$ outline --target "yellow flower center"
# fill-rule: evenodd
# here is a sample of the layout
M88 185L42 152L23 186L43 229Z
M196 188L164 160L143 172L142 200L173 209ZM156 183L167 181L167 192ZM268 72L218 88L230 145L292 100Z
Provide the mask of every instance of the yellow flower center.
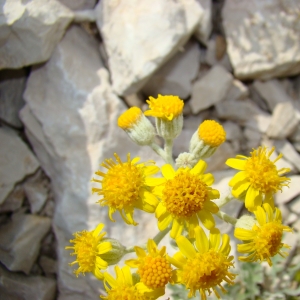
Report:
M254 248L261 260L262 261L268 258L268 257L272 257L278 253L282 247L283 226L274 221L259 227L255 225L252 230L257 232L257 235L253 241L254 243Z
M118 126L123 129L127 129L131 128L138 122L142 115L142 112L140 108L136 107L131 107L131 108L124 112L118 119Z
M144 114L147 116L151 116L161 118L170 121L182 114L184 103L178 96L168 95L164 96L160 95L159 94L157 99L151 97L146 101L149 105L150 110L146 111Z
M163 287L169 282L171 275L172 270L170 265L166 259L166 258L160 256L154 257L150 256L145 257L143 263L139 265L138 270L138 274L140 275L141 281L142 282L148 287L153 289Z
M270 155L273 151L267 155L266 148L259 148L251 153L251 157L247 161L245 165L245 170L247 174L249 182L253 188L263 193L275 193L282 188L283 185L282 182L287 180L287 178L279 176L276 166L269 158Z
M102 297L103 299L112 300L149 300L149 297L147 297L141 294L134 286L130 287L126 286L119 286L109 291L107 297Z
M228 273L228 269L233 266L233 263L222 254L211 249L207 252L203 253L197 253L195 257L191 259L188 259L187 263L184 266L181 273L182 281L186 287L194 291L203 289L209 291L210 288L213 288L218 285L224 280L229 283L231 283L231 280L236 276L229 272Z
M108 205L117 209L122 209L129 206L134 204L139 197L139 193L144 181L144 177L142 168L134 165L129 161L124 163L117 157L119 164L115 164L113 160L109 160L110 166L109 170L105 175L102 182L102 191L103 197L100 201Z
M75 234L75 238L69 242L74 243L73 248L75 252L70 255L77 255L77 259L74 263L78 262L79 268L73 272L77 275L78 277L79 273L92 272L94 269L97 255L98 251L97 247L102 236L95 237L92 232L84 231Z
M204 141L204 143L208 145L213 147L217 147L221 145L226 139L226 133L222 125L213 120L206 120L199 126L198 131L198 135L200 139Z
M209 200L207 185L196 175L192 174L188 171L183 171L187 169L180 169L177 173L174 178L166 181L165 186L162 193L162 198L165 206L170 213L177 217L190 217L194 214L202 210L205 201Z

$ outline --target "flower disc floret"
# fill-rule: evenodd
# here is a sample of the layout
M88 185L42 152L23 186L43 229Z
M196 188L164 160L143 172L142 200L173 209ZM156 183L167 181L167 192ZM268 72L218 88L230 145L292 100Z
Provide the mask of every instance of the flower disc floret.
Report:
M97 202L104 206L109 206L109 217L113 222L112 214L117 210L119 211L124 221L128 224L138 225L133 219L134 207L151 213L154 212L158 202L157 198L152 194L149 184L154 185L151 178L149 176L158 172L159 168L155 166L151 166L153 162L137 164L139 158L130 159L130 153L127 157L127 162L122 162L118 155L115 153L116 163L112 159L108 159L100 165L108 169L106 174L98 170L95 174L104 178L101 180L93 179L94 182L101 183L102 187L100 188L93 188L92 191L104 197Z
M230 181L229 184L232 188L232 193L235 198L245 198L245 205L248 210L253 211L264 202L269 204L274 208L274 202L273 195L284 187L288 185L289 178L281 176L290 171L288 168L283 168L278 170L275 164L282 156L282 153L273 161L269 160L271 155L275 149L274 147L268 152L265 147L259 147L251 152L251 156L247 157L239 155L235 158L227 159L226 164L232 168L240 170Z
M200 160L192 169L188 168L181 168L175 171L171 165L166 165L162 167L162 171L164 178L161 185L155 187L154 192L161 200L156 209L156 216L158 220L158 226L160 230L164 230L172 223L172 227L170 235L173 239L180 235L185 226L189 233L189 237L194 237L194 228L199 224L199 219L205 227L209 230L215 226L215 222L212 213L217 213L219 209L217 205L211 200L219 198L220 195L218 191L210 187L214 181L212 174L204 174L207 165L204 161Z
M281 216L281 211L277 208L273 209L268 203L264 203L263 207L259 207L254 211L257 221L253 226L251 230L242 228L236 228L234 233L235 237L245 242L246 243L238 245L238 251L242 253L249 253L249 255L245 257L239 257L240 260L252 262L257 261L267 261L271 267L272 263L270 258L278 254L284 257L288 254L280 249L290 247L282 242L282 236L284 231L293 231L289 226L282 225Z
M150 110L145 111L144 113L146 116L150 116L165 119L166 121L170 121L182 114L184 103L178 96L168 95L163 96L159 94L157 99L153 98L154 97L149 97L149 100L146 101L149 105Z
M203 140L205 145L206 144L213 147L217 147L221 145L226 139L226 133L222 125L213 120L207 120L203 122L199 125L198 132L199 139Z
M118 126L123 129L127 129L131 128L139 121L143 114L140 108L136 107L131 107L131 108L124 112L118 119Z

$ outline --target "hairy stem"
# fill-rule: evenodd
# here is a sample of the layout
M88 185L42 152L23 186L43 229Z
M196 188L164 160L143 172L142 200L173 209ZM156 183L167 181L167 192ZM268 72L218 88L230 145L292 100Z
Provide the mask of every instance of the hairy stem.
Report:
M217 212L219 213L216 213L217 216L224 221L233 225L234 226L236 224L237 220L236 218L232 217L225 213L221 211Z

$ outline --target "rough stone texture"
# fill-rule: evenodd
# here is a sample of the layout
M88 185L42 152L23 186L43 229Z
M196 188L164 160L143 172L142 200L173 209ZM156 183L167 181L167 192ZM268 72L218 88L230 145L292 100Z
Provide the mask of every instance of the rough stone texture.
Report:
M299 1L295 0L286 1L274 0L270 1L252 0L227 0L222 11L223 23L226 35L228 48L228 52L236 77L242 79L250 79L257 78L266 79L274 77L297 74L300 70L300 23L299 14L300 10Z
M261 133L266 133L269 126L271 122L271 115L264 113L260 113L253 116L253 117L245 123L246 127L250 128L257 131Z
M56 260L53 259L43 255L44 256L41 256L39 260L39 264L43 270L46 275L53 274L55 274L57 270L57 264Z
M244 85L241 81L234 79L229 89L225 98L226 101L237 100L239 100L247 98L249 95L249 91L246 85Z
M0 139L1 143L0 152L0 204L4 201L7 196L12 190L15 184L20 181L26 176L35 172L39 166L39 163L24 142L12 131L8 129L1 127L0 130Z
M266 133L267 133L268 137L276 139L283 139L291 135L298 125L300 123L293 105L289 102L285 102L287 103L281 103L277 104L275 108L272 116L271 121Z
M253 86L257 92L261 95L264 100L266 101L270 111L272 112L275 108L277 104L284 102L289 102L289 101L293 102L292 100L286 92L280 81L276 79L272 79L264 82L258 80L254 81Z
M288 176L291 180L289 184L289 187L283 187L282 192L278 192L275 196L276 203L280 204L289 202L291 200L300 194L300 184L299 186L300 179L300 175L291 175L293 176Z
M194 35L204 44L207 45L208 40L211 32L212 30L212 1L210 0L196 0L198 3L202 8L204 12L199 24L196 28Z
M24 106L24 101L22 95L25 89L26 75L25 71L22 69L18 70L4 70L0 71L0 119L8 124L8 125L19 128L23 126L18 116L19 110Z
M190 104L193 112L195 114L202 110L203 110L221 101L225 96L231 84L233 79L231 74L225 70L222 66L217 65L210 69L206 75L194 83L192 93Z
M198 44L194 41L190 41L184 46L184 50L180 51L175 55L171 59L152 75L147 84L143 87L142 91L145 96L150 96L157 97L158 94L167 95L177 95L182 99L186 99L190 94L192 87L192 81L197 75L199 70L200 64L200 48Z
M30 271L39 253L40 243L42 239L50 229L51 221L49 218L32 215L24 215L17 213L19 214L14 215L12 221L0 227L0 260L10 271L24 271L27 275Z
M122 102L113 92L108 80L108 73L103 67L98 54L98 45L80 27L74 26L69 29L64 38L55 50L50 60L42 67L34 69L29 77L24 98L27 103L26 107L21 111L21 118L25 125L26 133L40 161L44 171L50 177L56 204L53 225L57 241L59 300L68 300L95 299L99 297L102 283L89 276L81 276L77 278L72 272L74 268L69 267L68 263L74 260L64 248L72 237L72 233L86 229L94 229L99 222L106 223L105 231L111 236L118 239L126 245L131 246L138 241L146 242L147 237L144 232L154 232L153 236L158 230L153 215L143 214L136 219L141 223L138 227L125 226L123 222L116 216L117 223L108 222L107 208L102 208L95 202L100 198L96 195L91 196L91 180L103 159L113 157L114 152L118 153L123 161L126 157L126 153L130 152L132 157L140 156L143 161L153 159L161 164L161 160L146 147L141 148L135 145L121 129L116 126L118 116L125 110L125 106Z
M244 131L244 135L248 141L247 142L247 148L250 149L256 148L260 145L261 141L261 136L260 132L257 131L246 127Z
M12 192L11 192L5 200L0 206L0 213L8 212L12 212L20 208L25 198L25 194L24 189L22 185L16 185Z
M289 202L289 207L291 210L299 215L300 213L300 198L299 196L295 199L290 203ZM298 228L299 228L298 230L300 231L300 226L299 226L300 224L298 224ZM299 193L300 195L300 191L299 189Z
M54 0L42 0L28 1L14 0L16 1L1 0L0 5L3 9L3 13L0 19L0 30L2 33L0 39L0 69L9 68L19 68L33 64L39 63L45 61L50 57L52 52L56 45L62 37L66 28L72 20L73 16L72 12L63 5Z
M63 4L70 9L76 11L76 10L80 10L91 9L95 7L96 1L97 0L58 0L59 2Z
M10 300L19 300L23 299L38 300L54 300L56 292L56 282L54 279L37 276L26 276L22 274L15 273L7 271L4 267L0 265L0 291L1 299Z
M137 0L129 1L124 0L118 1L103 0L96 6L97 20L97 24L104 40L106 50L109 57L109 64L114 90L121 95L127 95L138 91L146 82L150 75L154 72L183 46L191 35L203 14L201 7L193 0L182 0L178 1L170 0L149 0L141 1ZM113 36L118 38L111 38Z

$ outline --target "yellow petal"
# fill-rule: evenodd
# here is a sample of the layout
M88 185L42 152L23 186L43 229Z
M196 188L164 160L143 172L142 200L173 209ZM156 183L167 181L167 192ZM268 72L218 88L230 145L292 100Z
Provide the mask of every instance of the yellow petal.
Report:
M140 162L140 157L136 157L132 159L131 164L133 165L137 163L139 160Z
M169 164L165 164L167 165L162 166L161 171L165 179L169 180L174 178L174 177L176 173L172 166Z
M158 227L160 231L162 231L167 228L170 223L171 223L173 219L171 215L168 213L167 213L162 216L162 217L158 219Z
M199 223L198 218L196 214L192 215L186 222L187 228L188 228L189 238L193 238L195 237L195 233L194 231L197 226L199 226Z
M131 286L133 285L132 275L130 271L130 267L128 266L124 266L122 269L123 274L125 281L126 285Z
M274 198L272 193L268 193L265 195L264 202L264 203L268 203L274 211L275 207L274 204Z
M112 277L113 276L108 273L109 272L104 272L106 273L103 273L104 279L105 277L105 282L109 282L108 283L111 287L112 288L118 287L117 286L118 284L116 279ZM106 285L106 290L108 290L107 286Z
M210 212L215 214L216 213L220 210L219 209L218 205L211 201L205 201L204 204L204 209L209 211Z
M167 211L165 206L160 202L157 207L155 213L156 218L160 218L165 212L166 214L166 210Z
M282 222L282 217L280 209L276 208L275 209L275 218L274 216L275 221L279 221Z
M220 192L218 190L214 189L209 189L208 192L208 196L210 200L217 199L221 198L220 197Z
M149 204L147 201L140 199L135 203L135 206L136 208L146 212L149 213L154 213L156 209L156 206Z
M207 211L204 210L197 213L197 214L199 217L204 226L209 230L213 228L215 225L215 221L211 213Z
M158 168L160 167L154 166L148 166L144 168L144 174L147 176L156 174L160 169Z
M148 253L156 252L157 248L157 246L155 242L153 241L155 240L149 239L147 243L147 247Z
M247 173L245 171L241 171L237 173L233 176L233 177L229 182L229 186L231 186L231 187L239 183L240 182L244 182L245 180L248 181L247 178Z
M227 234L223 234L222 237L222 244L219 250L219 251L225 255L228 255L230 251L231 247L230 246L230 239L228 235Z
M175 253L173 257L173 258L181 264L183 265L186 264L187 260L185 256L179 251Z
M194 258L196 254L196 252L193 246L187 238L183 236L179 236L176 240L176 242L179 248L183 255L184 255L188 258Z
M154 178L148 177L144 179L144 181L145 185L150 186L155 186L163 184L166 181L165 178Z
M98 269L100 268L96 268L98 267L96 266L93 271L94 276L98 279L101 280L105 279L104 278L104 276L103 273Z
M262 225L266 224L267 220L266 218L266 214L262 207L258 206L254 212L254 213L259 224L259 225L263 226Z
M171 238L176 239L182 232L184 226L183 222L179 222L176 218L174 218L171 231L170 234Z
M258 190L257 190L251 186L250 186L248 190L247 191L245 200L245 204L246 208L250 211L254 211L256 208L256 207L261 205L262 199L262 198Z
M104 227L104 224L100 223L100 225L99 223L95 229L94 228L93 235L95 237L97 237L100 233Z
M251 240L256 237L256 233L250 230L248 230L240 228L236 228L234 232L234 235L236 238L244 241Z
M210 248L212 248L216 250L216 251L219 250L221 239L221 237L219 229L215 228L212 228L210 231L209 240Z
M209 242L205 233L203 229L199 226L198 225L195 229L195 235L196 241L195 243L197 248L199 252L200 253L204 253L208 251L209 249Z
M108 263L98 256L96 256L96 261L95 265L100 269L106 269L108 265Z
M103 242L99 244L97 248L98 250L98 254L103 254L109 252L112 248L112 246L110 242Z
M182 268L186 262L186 259L184 263L181 263L183 262L177 260L177 259L174 258L176 257L173 258L167 255L167 259L169 263L170 263L176 267L178 268Z
M157 206L159 201L158 200L153 194L148 191L144 189L143 189L141 193L142 199L146 202L152 206Z
M209 186L211 186L214 182L214 177L211 173L207 173L207 174L202 175L201 179Z
M205 161L201 160L200 159L196 165L195 165L191 171L192 174L199 175L204 173L207 167L207 163Z
M109 212L108 210L109 217L112 222L116 222L115 221L112 217L113 214L115 213L116 209L112 207L109 207Z
M136 253L139 258L143 258L147 256L146 252L144 251L145 250L137 246L134 247Z
M233 158L228 159L225 163L227 165L235 169L239 170L243 170L245 169L245 165L247 161L248 160L244 160Z
M137 259L128 259L130 260L126 260L125 263L127 265L132 268L137 268L140 264L139 260Z
M254 251L255 249L254 244L252 243L244 243L246 244L241 244L237 245L237 250L242 253L250 253Z
M266 212L266 213L268 217L268 222L272 222L274 218L273 216L274 216L273 210L271 206L267 203L263 204L263 207Z

